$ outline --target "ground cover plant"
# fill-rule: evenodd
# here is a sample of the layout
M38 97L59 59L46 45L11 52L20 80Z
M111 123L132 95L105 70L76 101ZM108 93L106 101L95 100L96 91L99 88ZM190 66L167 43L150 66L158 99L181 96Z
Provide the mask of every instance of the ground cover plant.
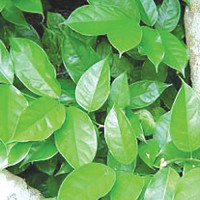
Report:
M176 0L87 0L66 1L60 0L0 0L0 143L0 168L3 172L8 171L24 179L28 185L39 190L42 195L41 199L62 200L168 200L196 200L200 199L200 121L200 103L199 94L192 88L189 64L189 53L186 43L183 18L185 6L189 6L189 0L182 1Z

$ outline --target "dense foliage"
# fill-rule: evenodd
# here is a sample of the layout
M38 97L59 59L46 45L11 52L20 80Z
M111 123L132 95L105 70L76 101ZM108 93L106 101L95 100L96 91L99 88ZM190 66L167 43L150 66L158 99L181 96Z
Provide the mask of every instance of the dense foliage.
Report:
M199 186L200 182L200 98L190 86L188 60L188 51L184 41L185 37L183 25L183 16L185 4L190 1L168 0L100 0L76 1L20 0L0 0L0 83L0 169L7 169L13 173L25 178L28 184L40 190L45 197L60 200L137 200L173 200L197 200L200 196Z

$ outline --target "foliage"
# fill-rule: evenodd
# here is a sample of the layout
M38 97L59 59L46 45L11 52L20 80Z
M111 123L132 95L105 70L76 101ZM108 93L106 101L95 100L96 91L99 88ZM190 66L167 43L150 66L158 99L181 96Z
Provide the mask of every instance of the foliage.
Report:
M47 199L64 200L68 199L93 200L101 199L122 200L198 199L200 194L198 188L200 181L199 175L200 157L200 100L198 94L190 87L188 63L188 51L184 42L183 13L185 3L189 4L188 0L183 2L178 0L91 0L76 9L68 16L63 16L51 6L52 1L29 0L0 0L0 24L2 28L0 32L0 163L0 169L7 169L13 173L25 178L29 185L38 188ZM37 21L33 23L28 16Z

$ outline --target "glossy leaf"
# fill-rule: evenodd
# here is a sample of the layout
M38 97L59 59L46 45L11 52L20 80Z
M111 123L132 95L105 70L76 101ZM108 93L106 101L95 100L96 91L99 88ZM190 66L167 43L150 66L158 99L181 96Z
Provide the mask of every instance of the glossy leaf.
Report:
M23 11L33 13L43 14L43 11L42 4L41 0L28 0L30 1L22 0L13 0L14 3L16 7Z
M174 30L178 23L180 16L181 11L180 7L180 3L179 0L164 0L161 6L159 7L158 12L158 19L156 24L155 27L170 32L173 30Z
M61 127L65 119L65 109L63 105L62 105L57 101L48 97L43 97L37 100L36 100L26 108L26 110L21 114L18 125L17 125L16 130L13 141L23 142L30 141L36 141L43 140L47 138L55 131Z
M19 120L19 118L22 112L28 105L28 103L22 93L13 86L4 84L1 84L0 87L0 101L1 99L0 108L1 112L0 113L0 139L6 143L10 141L14 135L17 124Z
M128 82L127 75L128 74L124 73L122 74L114 80L111 86L111 90L109 100L110 107L111 106L114 104L118 105L120 108L124 108L130 104L130 94Z
M3 42L0 39L0 82L2 82L6 83L11 84L13 83L14 75L14 71L12 62L9 54Z
M147 80L143 80L145 81L140 81L136 82L131 85L130 86L130 99L131 97L130 104L131 108L135 109L145 107L153 103L162 93L169 85L160 82Z
M99 199L99 198L104 196L105 195L110 191L114 184L116 178L114 177L116 176L114 171L110 168L102 164L95 163L92 163L85 165L76 170L75 170L65 179L60 188L58 196L58 200L68 199L72 200L79 199L86 200L90 200Z
M7 162L7 149L5 144L0 140L0 170L4 168L5 166L6 168Z
M72 13L66 22L71 28L82 34L95 36L99 35L103 35L107 34L109 40L114 47L121 53L129 50L133 48L139 44L141 40L142 34L141 28L138 24L137 18L133 17L129 17L118 8L117 7L103 6L96 6L90 5L88 6L84 6L77 9Z
M56 73L54 67L50 62L46 54L43 50L42 48L32 41L27 39L21 38L12 38L11 41L11 54L13 62L15 68L15 72L17 76L27 88L38 95L45 96L47 96L46 95L51 97L56 98L60 95L61 91L60 85L56 79ZM37 61L39 60L40 62Z
M63 156L69 163L69 164L75 168L77 168L85 164L92 162L96 154L97 148L97 141L96 132L91 120L86 113L77 108L73 107L68 107L67 110L66 115L66 119L61 129L57 131L55 135L56 139L56 144L59 150L59 151Z
M56 154L58 153L58 151L55 145L54 138L52 137L48 139L47 140L33 143L29 152L25 159L22 163L21 166L22 166L28 163L36 161L40 161L47 160L51 158Z
M89 45L69 35L66 35L62 46L62 58L66 69L72 79L77 83L80 78L84 73L86 71L93 65L100 60L99 57Z
M107 6L112 7L114 6L118 8L119 9L120 9L131 17L135 18L139 23L140 19L140 15L138 7L137 9L137 5L135 1L136 0L88 0L88 2L92 5L103 6Z
M146 54L149 59L154 65L156 69L157 72L158 70L158 65L160 64L164 57L165 51L165 49L162 43L161 37L158 31L155 30L148 27L144 27L142 28L143 32L143 37L140 46L141 47L144 54Z
M171 118L170 125L170 132L172 139L172 140L177 147L179 149L183 151L190 152L194 151L200 147L200 126L199 122L200 118L200 100L195 91L189 86L185 83L183 81L180 91L179 91L172 108Z
M10 150L8 156L8 165L6 166L11 166L15 165L19 163L26 157L29 152L32 145L32 143L30 142L26 143L16 143Z
M64 174L67 174L73 171L73 169L67 162L63 162L59 170L56 174L56 176Z
M170 200L174 198L174 197L176 186L179 180L179 176L174 169L170 168L165 168L160 170L157 174L155 174L148 186L146 190L144 199L147 200L153 200L151 199L158 200L164 199L166 200Z
M122 110L120 110L117 106L113 106L113 107L107 116L105 122L105 136L106 142L111 153L117 161L118 161L124 164L129 164L135 160L137 153L138 150L136 137L129 121L125 115Z
M178 184L176 188L176 192L175 195L174 200L195 200L199 198L200 194L199 187L198 187L200 183L200 168L196 168L196 169L191 170L182 177Z
M163 61L166 64L172 68L178 71L178 72L182 72L184 75L184 69L187 65L188 61L188 55L187 48L173 35L164 31L159 31L163 44L165 48L165 55Z
M161 150L165 148L165 145L171 141L170 130L170 126L171 112L167 112L166 114L162 115L156 123L156 127L155 134L154 133L153 137L157 142L158 143L160 148L161 148Z
M85 72L80 79L77 85L75 94L77 103L86 110L90 112L98 110L105 102L107 99L110 92L110 69L108 63L109 62L105 59L94 65Z
M141 192L144 185L144 181L142 177L141 176L133 175L132 173L128 173L123 175L117 176L116 182L110 194L111 198L111 200L122 200L120 199L127 200L137 200Z
M136 0L138 7L140 11L141 16L141 20L147 25L149 26L153 26L156 22L158 17L158 13L156 4L155 4L154 0Z
M28 25L28 23L27 23L23 14L22 11L17 8L12 1L13 0L7 0L7 2L2 12L1 13L4 18L8 21L12 23L20 26L24 26L27 27Z

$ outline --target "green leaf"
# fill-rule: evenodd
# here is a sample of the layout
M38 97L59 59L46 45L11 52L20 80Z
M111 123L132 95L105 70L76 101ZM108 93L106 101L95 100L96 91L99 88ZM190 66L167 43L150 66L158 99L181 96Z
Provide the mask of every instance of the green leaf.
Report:
M77 83L80 78L84 73L87 70L93 65L100 60L99 57L91 47L83 42L69 35L65 35L65 38L63 42L62 49L62 58L66 69L72 79Z
M145 141L145 139L142 125L141 124L139 116L132 111L131 109L127 109L126 111L126 115L128 118L134 131L137 138L142 141Z
M8 162L7 167L10 166L11 166L15 165L19 163L26 157L30 150L32 143L30 142L26 143L17 143L13 146L12 147L9 152L8 157Z
M166 79L168 74L168 69L167 65L166 65L162 63L158 66L158 69L156 73L156 70L155 65L153 65L151 61L147 60L147 62L146 60L142 66L141 73L141 79L144 80L152 80L161 82L165 82Z
M162 43L161 37L158 31L150 28L148 27L142 27L143 32L143 36L142 40L140 44L140 48L142 48L142 52L143 50L144 54L146 54L149 59L154 65L156 69L157 72L158 70L158 65L160 64L164 57L165 51L165 49Z
M25 18L22 12L23 11L21 11L16 7L12 1L13 0L7 0L7 2L2 12L1 13L3 17L3 18L12 23L20 26L24 26L27 27L28 25L28 23L27 23Z
M85 112L77 108L73 107L68 107L67 110L66 115L66 119L61 129L58 130L55 135L56 140L56 144L58 148L59 151L63 156L69 163L69 164L75 168L77 168L85 164L92 162L95 156L97 149L97 138L95 129L93 124L91 120Z
M126 10L124 14L118 7L105 6L106 4L103 6L95 6L91 5L83 6L75 10L70 16L66 22L71 28L82 34L95 36L99 35L103 35L107 34L108 38L111 43L121 54L133 48L139 44L141 40L142 34L141 28L138 23L138 19L134 17L126 16Z
M200 100L198 96L194 90L189 86L185 83L183 82L181 88L178 93L172 108L171 118L170 125L170 133L173 141L177 148L183 151L190 152L194 151L200 147L200 126L199 122L200 118Z
M89 112L95 111L102 107L103 103L104 104L108 97L110 92L110 70L109 65L107 59L104 59L94 65L85 72L80 79L77 85L75 93L77 103L82 107Z
M154 200L169 199L169 200L173 199L175 192L176 186L179 180L179 176L174 169L170 168L166 168L162 169L156 174L154 176L147 187L144 199L147 200Z
M187 66L188 60L188 55L187 48L180 42L178 38L177 38L173 35L164 31L159 31L163 44L165 48L165 55L163 61L166 64L172 68L178 71L183 73L184 68Z
M56 73L54 67L50 62L46 54L43 49L34 42L30 40L22 38L12 38L11 41L11 55L15 69L15 72L17 76L28 89L32 91L32 92L42 96L46 96L46 95L51 97L56 98L61 94L61 90L60 85L56 79Z
M2 82L6 83L11 84L13 83L14 75L14 71L13 66L9 53L6 48L3 42L0 39L0 82Z
M135 164L136 166L135 162L133 162L127 165L120 162L115 159L110 152L108 152L107 159L107 165L113 169L117 172L125 172L123 173L129 172L133 172L135 168Z
M110 95L108 101L109 99L109 104L112 108L113 104L115 104L119 106L117 107L124 108L130 104L130 94L128 82L127 75L126 73L123 73L114 80L111 86L111 88Z
M102 164L95 163L92 163L85 165L76 170L75 170L65 179L60 188L58 195L58 200L68 199L73 200L79 199L84 200L90 200L99 199L99 198L104 196L105 195L110 191L114 184L116 177L115 172L110 168Z
M43 14L43 11L42 4L41 0L28 0L30 1L24 0L13 0L14 3L16 7L23 11L33 13Z
M153 117L151 113L152 112L147 111L149 110L143 109L141 109L133 113L136 114L139 119L140 122L142 126L143 131L145 136L149 136L154 134L155 132L155 122Z
M200 182L200 168L196 168L196 169L191 170L182 177L179 182L176 188L176 191L175 195L174 200L197 200L199 198L200 194L199 186Z
M156 122L156 126L155 135L154 133L153 137L157 142L159 145L161 149L161 152L165 147L165 145L171 141L170 130L170 126L171 112L168 112L166 113L160 117L158 121Z
M0 140L0 170L6 167L7 163L7 149L5 144Z
M126 174L118 176L117 177L116 182L113 188L110 193L111 199L114 200L133 200L137 200L141 192L144 185L144 179L140 176L134 175L131 173L126 173Z
M140 20L140 13L136 3L135 0L88 0L88 1L91 5L102 6L116 7L127 14L128 15L132 18L138 19L137 20L139 24Z
M157 156L158 156L160 149L158 143L157 144L156 140L152 139L151 140L147 140L146 143L140 143L138 151L139 153L140 158L150 167L153 167L153 165L155 161Z
M136 0L138 8L139 8L141 16L141 20L147 25L149 26L153 26L156 22L158 18L158 14L157 7L154 1L155 0Z
M22 162L21 166L22 166L26 164L31 162L47 160L51 158L56 154L58 153L58 151L55 145L54 139L55 138L51 137L46 140L33 143L29 152L24 161Z
M130 85L130 99L131 97L130 104L131 108L134 109L142 108L152 104L162 93L169 85L156 81L145 80L143 81L139 81L134 83Z
M61 86L61 96L59 97L59 101L66 105L68 105L72 103L75 103L76 102L75 97L75 88L76 86L74 82L70 79L60 78L62 79L58 79L59 82Z
M0 108L1 112L0 113L0 137L3 142L7 143L11 140L14 135L15 130L20 116L23 110L27 107L28 103L25 98L21 93L21 92L11 85L1 84L0 87L0 101L1 99Z
M175 29L175 28L177 25L180 18L181 10L180 4L179 0L164 0L161 6L159 7L158 12L158 19L155 26L156 28L165 30L166 31L170 32Z
M7 2L7 0L0 0L0 12L3 10Z
M105 136L106 142L110 151L116 160L124 164L129 164L134 161L137 155L138 148L137 147L137 142L135 134L129 121L125 115L122 110L120 110L117 106L113 106L113 107L107 116L105 122Z
M55 131L61 127L65 119L65 109L63 105L62 105L57 101L48 97L42 97L35 101L27 107L25 111L21 114L18 125L17 125L15 134L13 140L18 142L35 141L43 140L47 138Z
M67 162L63 162L58 172L57 172L55 176L62 175L63 174L67 174L73 171L73 169Z

